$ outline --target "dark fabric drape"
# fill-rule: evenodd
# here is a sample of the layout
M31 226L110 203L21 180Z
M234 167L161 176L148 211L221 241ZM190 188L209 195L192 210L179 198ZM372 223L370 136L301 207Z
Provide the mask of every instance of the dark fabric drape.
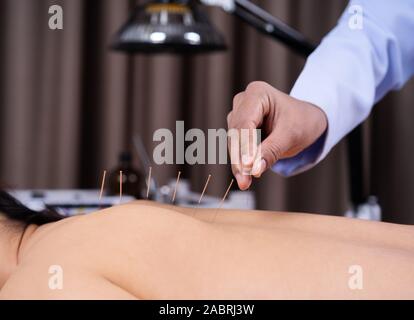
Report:
M253 80L266 81L283 91L289 91L304 64L303 60L281 45L265 37L219 9L208 9L215 24L225 35L230 50L225 53L188 57L168 56L139 56L129 57L107 50L114 33L125 20L136 2L127 0L1 0L0 6L0 179L6 186L20 188L97 188L102 170L111 168L116 164L119 151L130 147L132 134L140 133L148 150L153 151L152 133L160 127L174 129L176 120L184 120L187 128L226 128L226 115L231 110L232 97ZM414 187L414 165L411 165L414 110L414 83L410 82L402 92L390 94L375 110L374 114L365 125L365 151L369 159L366 164L367 189L381 198L385 220L403 223L414 223L414 204L411 197ZM346 210L348 203L348 183L346 151L342 142L324 162L309 172L286 180L270 172L254 185L260 209L313 212L340 215ZM346 4L345 0L326 1L322 0L263 0L256 3L299 30L316 43L333 27ZM200 190L208 174L212 174L213 178L209 193L222 195L231 177L229 166L206 165L193 167L161 166L154 167L154 176L162 183L175 178L178 170L182 170L184 177L191 180L193 189ZM64 8L64 30L53 31L48 28L48 7L54 3Z

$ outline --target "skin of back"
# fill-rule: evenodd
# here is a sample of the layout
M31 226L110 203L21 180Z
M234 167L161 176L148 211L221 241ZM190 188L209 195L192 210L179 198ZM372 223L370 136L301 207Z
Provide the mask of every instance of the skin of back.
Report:
M19 253L19 264L0 292L0 299L414 299L414 231L413 227L304 214L293 214L264 212L220 211L215 221L211 222L217 210L196 210L165 206L147 202L137 202L100 211L89 215L70 218L38 228ZM362 287L352 288L355 266L359 268L363 277ZM61 272L61 287L54 288L50 281L56 276L51 270L57 266Z

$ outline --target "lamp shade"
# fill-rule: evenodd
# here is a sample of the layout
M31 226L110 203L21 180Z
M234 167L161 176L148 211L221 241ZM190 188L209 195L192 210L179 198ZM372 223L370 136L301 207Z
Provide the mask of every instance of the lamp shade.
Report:
M207 15L202 12L200 6L193 1L150 1L147 4L137 7L133 14L127 22L116 35L112 47L115 50L122 51L128 53L160 53L164 52L181 53L192 53L217 51L226 49L224 38L222 36L209 21Z

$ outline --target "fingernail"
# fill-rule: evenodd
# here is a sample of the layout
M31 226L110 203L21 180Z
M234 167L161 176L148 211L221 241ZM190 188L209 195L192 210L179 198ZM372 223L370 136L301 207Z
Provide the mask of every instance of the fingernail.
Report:
M243 181L239 186L242 191L244 191L250 188L250 187L252 183L252 179L249 177L245 177L243 180Z
M259 160L261 161L256 161L253 169L252 173L256 178L260 178L261 176L265 171L267 167L267 164L265 160L263 159Z
M255 176L259 174L260 174L261 164L261 159L258 159L254 162L253 167L251 173L254 177Z

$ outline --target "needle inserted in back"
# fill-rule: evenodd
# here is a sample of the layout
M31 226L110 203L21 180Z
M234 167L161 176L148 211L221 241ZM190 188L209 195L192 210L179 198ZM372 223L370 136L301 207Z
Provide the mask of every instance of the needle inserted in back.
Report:
M198 204L199 205L201 204L202 198L203 198L206 191L209 183L211 179L212 175L210 173L209 175L206 182L202 192L199 199ZM192 212L192 217L195 217L197 212L196 213L197 208L195 208L193 214Z
M146 196L148 200L149 197L150 187L151 181L152 171L152 167L149 167L149 172L147 184L147 191Z
M224 203L226 198L227 198L228 194L229 193L234 182L234 179L232 179L229 186L226 191L226 192L221 201L218 208L216 209L212 222L213 222L213 224L216 219L218 214L218 210L221 209Z
M106 175L106 170L104 170L102 179L100 192L99 197L99 202L101 202L103 195L105 183Z
M178 174L174 190L172 198L172 203L174 204L176 196L178 186L181 174L181 171L179 171Z
M205 193L211 178L211 174L209 174L209 175L206 182L203 190L198 202L198 204L201 204L202 199Z

